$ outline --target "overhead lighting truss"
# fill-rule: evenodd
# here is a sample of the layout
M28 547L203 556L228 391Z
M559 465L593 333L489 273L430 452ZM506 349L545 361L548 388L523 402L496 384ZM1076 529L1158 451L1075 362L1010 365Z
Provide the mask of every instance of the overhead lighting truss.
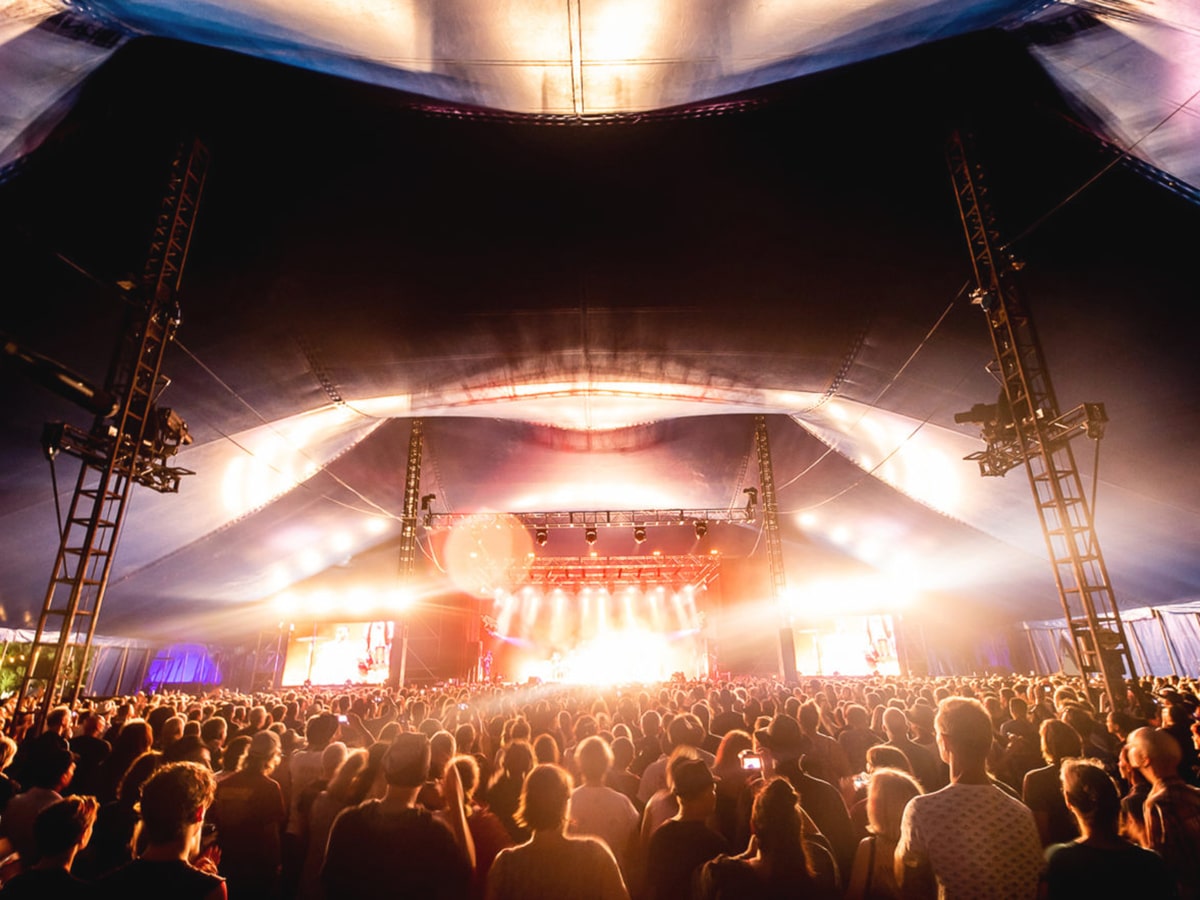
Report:
M718 523L753 523L756 519L756 495L752 495L744 507L718 509L678 508L672 509L489 513L434 512L426 503L423 524L428 528L468 523L484 525L517 522L534 529L594 528L615 527L636 528L667 526L693 525L697 522Z
M699 589L716 580L719 574L720 557L711 555L689 555L617 556L599 557L551 557L514 561L508 573L508 583L518 587L530 586L576 588L590 586L611 588L632 586L687 585Z

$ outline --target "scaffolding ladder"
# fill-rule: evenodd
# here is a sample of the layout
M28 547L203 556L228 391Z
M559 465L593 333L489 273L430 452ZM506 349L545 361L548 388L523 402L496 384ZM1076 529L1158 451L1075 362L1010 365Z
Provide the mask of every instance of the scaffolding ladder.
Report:
M166 466L166 458L178 448L178 431L171 447L164 447L164 417L171 411L158 409L154 403L163 384L161 368L165 352L179 324L178 289L208 165L208 150L198 141L182 146L172 162L169 178L152 236L139 294L135 294L123 337L108 377L110 394L121 399L114 413L97 415L89 431L58 424L51 455L64 451L82 460L35 632L28 665L17 696L18 710L40 681L45 683L36 708L35 727L39 725L56 702L74 703L82 689L101 604L112 569L113 558L133 483L141 483L161 492L174 492L185 470Z
M1094 525L1093 515L1070 441L1081 434L1099 441L1107 419L1102 403L1086 403L1060 414L1039 338L1014 276L1019 267L1003 250L989 204L981 167L969 157L968 138L955 132L947 150L962 224L972 257L975 285L972 298L985 314L995 355L989 369L1001 384L999 403L983 426L987 449L966 457L978 462L982 476L1001 476L1015 466L1025 466L1077 663L1093 705L1102 691L1111 709L1124 709L1129 703L1124 679L1136 677L1128 643Z

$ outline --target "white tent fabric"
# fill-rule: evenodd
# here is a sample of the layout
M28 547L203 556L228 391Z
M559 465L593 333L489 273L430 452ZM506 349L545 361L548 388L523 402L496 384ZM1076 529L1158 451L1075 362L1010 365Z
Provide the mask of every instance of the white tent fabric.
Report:
M0 7L0 70L4 74L0 106L0 167L13 163L36 146L63 112L82 80L129 37L145 35L175 38L406 91L440 103L539 116L590 117L624 115L701 103L991 27L1012 29L1071 99L1089 128L1185 190L1200 190L1200 12L1187 0L1126 0L1046 3L1015 0L864 0L855 3L802 0L728 0L700 5L684 0L402 0L237 0L96 0L85 5L53 0L13 0Z

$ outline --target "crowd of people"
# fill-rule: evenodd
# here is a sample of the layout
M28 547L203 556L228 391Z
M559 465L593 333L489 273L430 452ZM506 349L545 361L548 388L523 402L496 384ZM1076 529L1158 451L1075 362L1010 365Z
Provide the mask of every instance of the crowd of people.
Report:
M595 687L548 684L312 689L249 696L222 690L202 696L168 692L55 706L41 723L8 705L0 747L0 897L171 897L175 900L317 900L342 896L534 900L721 900L933 898L1200 897L1200 693L1189 679L1145 679L1131 685L1126 709L1098 710L1077 678L874 678L811 678L789 685L764 679Z

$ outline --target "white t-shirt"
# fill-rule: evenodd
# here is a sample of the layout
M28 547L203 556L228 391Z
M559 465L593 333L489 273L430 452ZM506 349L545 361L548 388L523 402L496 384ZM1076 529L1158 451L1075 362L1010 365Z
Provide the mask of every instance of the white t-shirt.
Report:
M991 785L953 784L933 793L915 797L906 805L896 857L909 863L927 860L937 881L939 900L1018 900L1035 897L1044 856L1032 812L1020 802Z
M611 850L623 872L627 875L628 856L632 841L638 829L639 817L635 807L624 794L603 786L582 785L574 790L568 804L568 833L572 835L588 835L600 838Z

